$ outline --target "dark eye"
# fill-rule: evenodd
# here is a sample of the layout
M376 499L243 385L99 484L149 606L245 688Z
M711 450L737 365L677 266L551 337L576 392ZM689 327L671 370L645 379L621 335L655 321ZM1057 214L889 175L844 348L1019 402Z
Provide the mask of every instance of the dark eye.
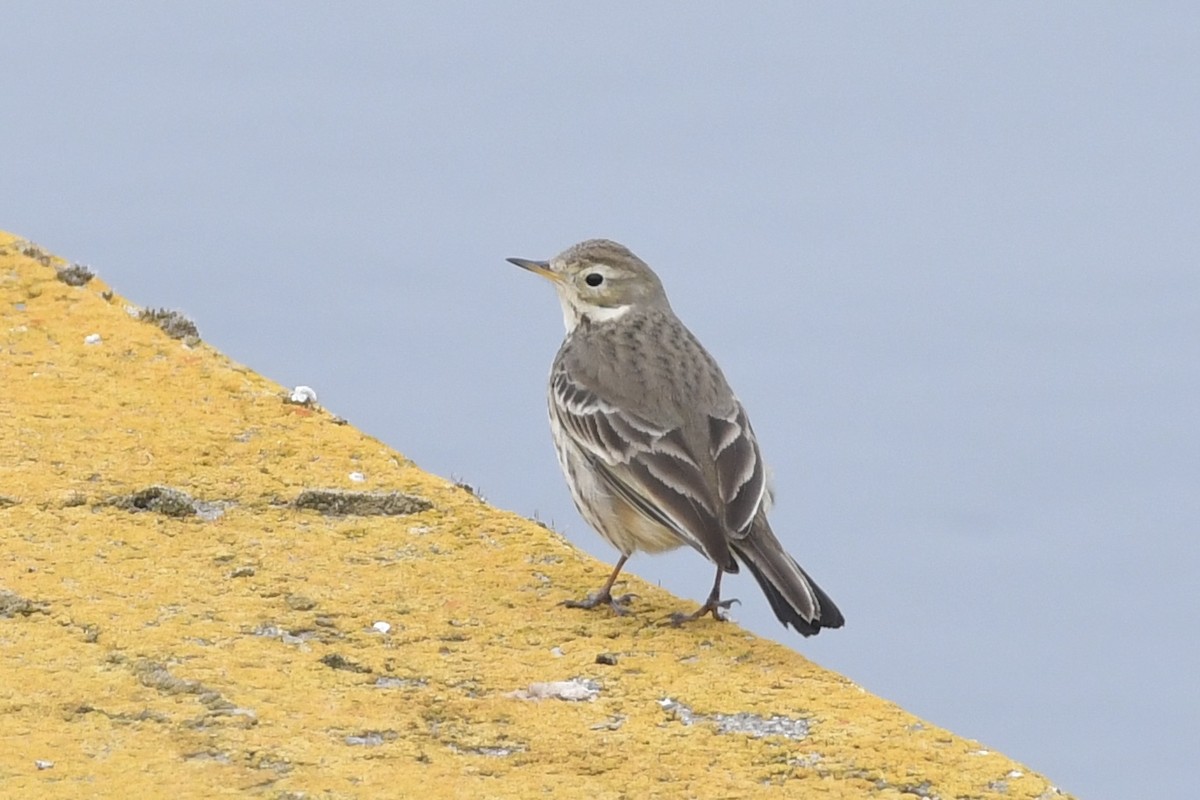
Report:
M596 287L602 284L604 279L602 274L596 272L588 274L585 278L585 282L592 287Z

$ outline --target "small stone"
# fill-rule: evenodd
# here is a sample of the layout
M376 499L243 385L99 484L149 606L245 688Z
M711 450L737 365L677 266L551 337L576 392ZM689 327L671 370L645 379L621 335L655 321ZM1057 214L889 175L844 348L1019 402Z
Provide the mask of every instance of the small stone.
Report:
M311 610L317 606L317 602L311 598L307 596L299 594L289 594L285 599L287 606L291 609L297 611L307 611Z
M317 394L313 388L302 385L298 385L293 389L288 398L288 402L299 405L309 406L317 403Z
M517 690L507 695L522 700L558 699L572 702L587 701L594 701L600 692L600 687L597 682L585 679L575 678L570 680L562 681L531 683L527 688Z

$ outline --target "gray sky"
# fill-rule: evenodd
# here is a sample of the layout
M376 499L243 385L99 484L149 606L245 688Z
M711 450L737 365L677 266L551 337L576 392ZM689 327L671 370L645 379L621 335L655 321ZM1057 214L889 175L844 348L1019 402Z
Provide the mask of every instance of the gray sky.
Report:
M7 4L0 62L0 225L93 268L133 301L185 310L211 344L281 383L314 385L324 405L438 473L471 481L495 504L549 520L587 550L611 562L613 554L575 514L555 462L545 419L544 380L563 331L551 287L504 262L505 256L547 257L583 237L606 236L625 242L660 272L676 310L718 358L749 411L776 477L775 530L846 613L848 627L805 641L780 629L751 578L729 580L738 619L924 717L1014 756L1089 799L1190 795L1200 699L1200 591L1200 39L1200 12L1194 4L664 4L342 5L211 3L192 4ZM709 590L711 568L694 553L635 558L632 571L697 600Z

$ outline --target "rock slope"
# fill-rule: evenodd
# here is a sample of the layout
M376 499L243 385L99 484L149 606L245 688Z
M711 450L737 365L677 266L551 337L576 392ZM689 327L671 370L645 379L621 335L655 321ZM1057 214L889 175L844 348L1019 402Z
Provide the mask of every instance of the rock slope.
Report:
M463 488L422 471L394 450L313 405L289 402L287 391L203 344L185 318L134 308L81 266L68 264L13 236L0 233L0 686L0 797L258 797L279 798L477 797L634 798L799 797L1047 798L1060 796L1045 778L980 745L928 724L783 647L712 620L677 629L660 622L683 602L631 577L629 588L640 596L635 617L566 611L555 604L595 588L608 569L535 522L489 507Z

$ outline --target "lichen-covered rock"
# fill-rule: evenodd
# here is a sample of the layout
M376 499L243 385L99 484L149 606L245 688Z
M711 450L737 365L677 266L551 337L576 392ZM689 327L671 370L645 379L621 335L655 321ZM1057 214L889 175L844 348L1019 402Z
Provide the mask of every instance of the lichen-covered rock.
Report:
M591 590L608 570L539 524L491 508L453 483L424 473L395 451L310 404L281 403L287 391L200 343L140 322L99 277L85 281L39 247L0 233L0 531L0 795L16 797L552 797L556 798L825 797L1048 798L1057 793L1046 779L979 745L922 722L790 650L713 620L678 628L661 622L683 602L631 577L626 589L639 595L634 617L562 609L558 603Z

